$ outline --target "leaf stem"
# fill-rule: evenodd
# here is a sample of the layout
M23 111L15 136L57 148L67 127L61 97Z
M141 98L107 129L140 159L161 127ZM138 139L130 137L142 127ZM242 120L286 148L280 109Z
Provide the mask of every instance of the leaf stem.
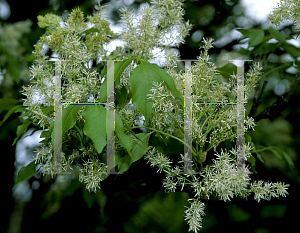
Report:
M137 127L132 127L132 129L137 128L144 128L155 131L155 132L159 132L160 133L168 136L177 140L181 142L185 145L191 150L193 154L196 154L196 152L194 148L192 146L192 148L183 141L180 139L174 136L164 132L160 131L156 129L144 126L135 126Z
M260 80L270 74L276 71L285 67L291 66L292 64L292 62L288 62L290 63L286 63L280 66L274 68L268 71L262 75L261 76L259 80Z
M76 124L74 125L79 134L80 138L81 147L83 148L83 136L82 132L78 127Z
M174 128L180 133L182 133L180 134L184 136L184 132L181 126L178 122L179 121L176 121L174 117L172 115L168 115L172 118L173 121L171 122L175 122L179 127L178 128Z
M181 177L185 180L189 182L187 183L183 183L185 184L189 185L187 184L193 184L193 182L187 178L179 174L177 175ZM171 169L167 167L165 168L168 169L170 172L171 170ZM166 172L166 171L165 170L165 172Z

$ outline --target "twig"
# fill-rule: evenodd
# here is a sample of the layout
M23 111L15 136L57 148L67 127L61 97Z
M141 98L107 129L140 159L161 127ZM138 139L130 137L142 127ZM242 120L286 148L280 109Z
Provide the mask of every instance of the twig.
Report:
M257 112L258 108L262 101L261 100L262 95L266 86L268 82L266 79L263 84L263 86L259 96L259 98L257 98L259 88L256 88L255 92L255 96L254 98L252 107L249 114L249 117L253 117Z
M300 84L300 75L298 74L297 73L295 80L295 82L292 88L287 95L283 96L276 101L273 105L263 111L262 112L262 113L255 117L253 117L254 121L257 122L262 119L269 118L273 118L273 115L277 112L283 108L283 106L287 107L287 104L290 100L293 95L295 95L297 89Z

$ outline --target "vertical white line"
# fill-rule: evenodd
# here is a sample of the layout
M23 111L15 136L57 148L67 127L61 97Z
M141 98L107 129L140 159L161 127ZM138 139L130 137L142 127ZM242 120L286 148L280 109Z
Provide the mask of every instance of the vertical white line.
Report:
M244 128L244 111L245 113L244 104L244 61L242 60L238 62L237 71L237 78L238 76L237 84L237 115L237 139L236 143L237 147L237 167L239 172L244 171L245 169L245 158L244 160L245 153L245 149Z
M236 157L237 163L237 173L245 173L245 148L244 127L245 106L244 105L245 101L244 84L244 62L247 61L253 61L251 60L229 60L231 61L235 61L238 63L237 68L237 75L238 79L237 80L237 105L236 109L237 113L237 138L236 143L237 153ZM248 171L248 175L253 173Z
M55 71L54 86L55 90L54 95L54 108L55 112L54 127L54 138L52 143L54 144L53 160L54 166L54 171L50 173L52 174L50 175L57 174L71 174L71 172L62 172L62 114L61 93L61 60L53 59L47 60L49 61L55 61ZM65 61L70 61L68 60L62 60Z
M54 135L54 164L55 170L54 168L54 173L60 173L62 168L62 115L61 94L61 61L56 59L55 64L55 96L54 100L55 112Z
M107 104L109 107L107 111L107 116L106 120L107 124L107 159L106 157L107 163L107 167L109 168L113 167L111 174L117 174L115 171L115 159L114 161L115 155L115 141L114 137L115 119L115 108L114 110L115 105L114 100L115 102L114 92L114 60L108 60L107 63ZM111 90L110 94L109 90Z
M185 104L184 119L184 141L185 143L184 148L184 152L185 160L188 161L192 161L192 151L188 148L192 148L192 137L191 128L192 118L191 116L192 112L191 103L192 105L191 98L191 81L192 83L191 74L191 61L185 60L185 99L184 106ZM185 174L192 173L192 163L188 162L184 164L184 172Z

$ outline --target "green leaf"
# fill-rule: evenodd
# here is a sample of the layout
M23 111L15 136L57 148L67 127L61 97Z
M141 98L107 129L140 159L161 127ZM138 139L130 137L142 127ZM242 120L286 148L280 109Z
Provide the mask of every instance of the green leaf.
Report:
M141 140L138 140L134 141L131 152L132 153L132 157L128 156L130 155L125 155L124 157L120 158L118 162L118 166L119 172L124 172L128 170L132 163L140 159L147 153L148 149L148 144L150 136L151 133L140 133L135 135Z
M300 62L298 61L293 61L293 65L296 69L300 69Z
M237 72L237 66L232 63L228 63L222 67L216 69L220 72L220 74L226 79L230 79L230 75L238 73Z
M29 112L24 111L26 112L18 117L20 118L25 117L29 117ZM19 112L19 109L18 109L14 112Z
M123 108L127 102L127 98L128 94L127 90L125 86L121 86L123 87L119 90L119 89L114 90L116 91L115 98L115 102L117 106L117 104L121 107L119 108Z
M264 161L262 157L259 153L256 153L258 159L263 163L264 163Z
M276 39L280 42L285 42L286 40L286 36L279 31L273 28L269 28L268 30L272 37Z
M6 114L3 119L0 123L0 128L4 122L18 109L24 105L17 105L13 107L6 113Z
M26 106L21 105L23 106L21 107L19 107L15 112L15 113L20 112L25 112L26 110ZM22 117L21 115L20 117Z
M288 164L291 170L292 169L294 168L294 164L292 160L290 158L281 148L274 146L269 146L271 147L267 147L263 148L266 149L272 151L279 160L281 160L285 159L285 160Z
M115 89L120 83L120 79L123 72L127 66L131 64L132 60L136 59L133 57L122 61L121 61L114 63L114 71ZM101 77L105 76L106 74L104 82L101 84L100 91L100 102L107 102L107 93L111 93L114 87L113 85L109 87L108 86L109 90L107 90L107 83L108 73L112 67L113 66L109 67L109 70L106 69L108 68L103 69L101 73ZM103 75L102 73L103 71Z
M36 59L35 55L33 54L30 55L26 57L24 57L18 61L26 61L30 62Z
M118 166L119 172L124 172L128 170L132 163L132 161L131 157L127 154L126 155L118 160Z
M251 156L252 157L248 158L247 162L251 163L251 167L252 171L254 171L257 175L257 171L255 169L256 165L256 161L255 157Z
M238 31L241 33L242 33L242 37L239 39L242 40L249 37L250 30L249 32L249 30L239 29L235 29Z
M139 140L141 139L137 138L135 133L129 125L124 125L124 129L129 130L133 137L135 137L135 139ZM130 136L131 136L131 135L130 134Z
M80 35L81 37L83 34L87 35L91 33L96 32L100 33L102 32L98 29L93 27L89 29L82 32Z
M130 156L132 156L130 152L130 151L132 147L132 138L124 133L124 128L123 123L118 113L115 113L115 127L116 133L119 139L121 144L127 151Z
M150 136L151 133L140 133L135 136L141 140L135 140L133 144L131 152L132 154L132 162L134 162L140 159L145 155L149 148L148 149L148 144Z
M94 195L96 194L92 193L90 193L86 190L88 189L84 189L83 194L83 198L86 203L88 207L88 209L91 209L93 205L93 204L95 201L95 197Z
M43 131L40 136L40 138L46 138L38 143L46 143L46 141L48 141L52 134L54 127L55 121L53 121L50 125L50 127L48 131Z
M152 64L146 61L141 61L140 65L138 66L131 72L130 79L132 91L132 102L134 106L140 110L143 114L145 118L146 124L147 125L150 117L154 110L152 107L153 103L152 99L147 99L147 94L151 94L150 90L153 86L153 81L159 83L163 81L166 86L171 92L171 93L181 101L182 107L184 104L184 99L182 95L177 90L173 79L166 71L162 69L156 64Z
M291 55L294 59L297 59L298 58L300 54L299 53L300 49L295 46L287 43L285 43L282 47L285 51Z
M252 138L251 137L249 134L245 134L245 140L248 144L248 142L251 143L252 142Z
M256 46L255 47L251 52L253 54L260 55L263 51L263 50L267 43L262 43Z
M16 105L21 102L23 102L23 100L20 100L12 98L1 98L0 101L0 113L2 113L2 112L10 109Z
M99 105L87 105L83 111L82 112L82 116L83 116L85 120L85 124L83 129L83 133L90 138L93 142L98 153L101 153L104 147L107 143L106 142L106 110L103 106Z
M107 76L107 67L103 69L102 68L101 75L102 79L106 74Z
M293 170L295 169L295 167L294 163L290 157L286 152L283 152L283 157L284 155L285 160L287 163L290 169Z
M167 149L167 148L165 144L162 140L163 139L155 135L154 134L151 138L151 144L154 148L155 146L155 149L164 154L168 154L166 153Z
M36 171L36 168L37 164L35 164L35 161L33 161L26 166L21 168L19 172L18 173L18 177L15 181L14 186L11 188L14 189L17 184L26 180L30 178L35 175Z
M249 50L246 49L242 47L238 50L238 53L244 55L248 55L249 54Z
M115 84L115 88L119 86L120 82L120 79L123 72L128 65L130 65L133 60L138 62L138 61L142 60L136 57L130 57L132 58L125 59L125 60L114 63L114 71L115 77L114 75ZM109 89L107 92L107 68L104 68L101 73L101 77L104 77L105 75L105 79L104 81L101 85L100 90L100 102L107 102L107 93L111 93L114 87L113 86L109 87Z
M133 57L131 57L131 58L123 60L123 61L116 62L114 66L115 72L115 87L117 87L120 83L120 79L122 74L127 66L129 66L135 58Z
M66 108L62 110L62 135L64 135L69 129L73 128L76 123L77 114L80 109L84 107L81 105L71 105ZM88 107L87 105L86 107Z
M33 122L27 118L27 119L24 120L23 124L19 125L17 128L17 137L15 138L13 143L12 146L14 146L14 145L18 140L20 136L26 132L27 132L28 126Z
M254 47L258 45L264 41L264 30L262 29L255 29L257 28L249 30L249 46L247 47Z
M278 48L282 45L281 44L280 42L276 43L265 43L264 52L264 54L267 54L272 53Z
M256 154L258 159L263 163L264 163L264 161L261 155L257 152L255 144L252 142L250 144L252 148L253 146L253 150Z
M120 149L115 150L115 161L113 165L111 166L113 167L108 167L108 170L110 170L114 167L118 165L119 160L123 157L124 152L125 152L123 148L118 148ZM106 153L103 153L103 158L102 156L103 160L101 161L106 161Z
M282 152L280 148L274 147L267 147L265 148L271 151L275 154L278 159L282 160L283 158Z
M95 67L97 72L100 72L101 70L100 77L101 75L101 80L104 76L102 75L105 74L106 71L103 70L108 69L106 67L106 63L108 62L104 61L101 61L103 62L99 62L96 66L97 67Z
M107 76L106 76L103 82L102 84L101 82L100 91L100 102L103 103L107 102ZM103 77L102 75L101 73L101 77ZM107 68L103 69L106 70L106 69Z
M77 114L79 110L84 106L80 105L71 105L66 108L62 109L62 136L69 130L74 127L74 126L76 123ZM43 140L39 142L41 143L46 143L49 139L51 136L51 140L53 147L54 145L54 129L55 119L50 125L49 130L47 131L43 131L40 136L40 138L46 138ZM52 107L48 107L43 109L42 110L44 114L45 114L50 111L54 110L54 108Z

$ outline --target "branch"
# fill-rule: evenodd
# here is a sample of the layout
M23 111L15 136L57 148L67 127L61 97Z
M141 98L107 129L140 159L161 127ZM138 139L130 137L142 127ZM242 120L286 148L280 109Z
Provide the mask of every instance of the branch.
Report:
M253 117L254 121L257 122L262 119L268 118L272 118L274 114L280 110L285 106L286 107L287 103L290 101L291 97L295 95L297 89L300 84L300 76L298 73L295 78L296 79L294 84L292 88L287 95L283 96L276 101L273 105L266 109L262 111L262 113L255 117Z
M257 112L258 108L262 101L261 100L262 95L266 86L268 82L268 81L265 80L259 97L257 100L257 97L259 88L256 88L255 92L255 96L254 98L252 107L249 114L249 117L253 117Z

